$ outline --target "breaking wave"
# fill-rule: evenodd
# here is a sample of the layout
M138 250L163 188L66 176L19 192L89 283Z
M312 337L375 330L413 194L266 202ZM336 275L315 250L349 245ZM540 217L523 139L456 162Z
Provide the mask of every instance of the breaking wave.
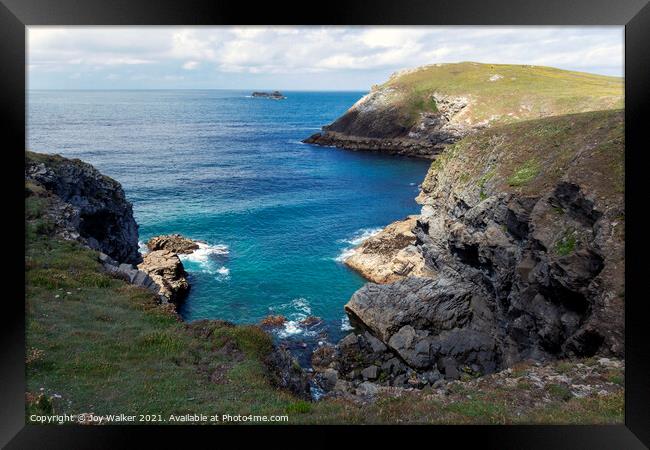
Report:
M383 227L377 227L375 228L363 228L357 231L351 236L347 238L338 240L337 243L349 244L333 259L338 262L343 262L354 253L355 248L368 239L376 235L383 230Z
M230 278L230 270L224 264L227 260L229 256L229 249L227 245L221 244L213 245L203 242L196 242L200 246L193 253L187 254L180 254L178 255L188 271L196 270L202 272L215 275L218 280L222 281Z

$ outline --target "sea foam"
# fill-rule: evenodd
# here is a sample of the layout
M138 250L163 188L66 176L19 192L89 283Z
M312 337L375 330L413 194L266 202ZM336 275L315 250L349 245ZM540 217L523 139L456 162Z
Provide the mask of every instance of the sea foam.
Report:
M180 254L178 255L182 262L188 264L188 270L191 271L195 265L201 272L217 275L217 279L222 281L230 278L230 270L222 264L229 257L229 250L228 246L223 244L211 245L207 243L198 241L199 248L192 253L188 254Z
M340 243L350 244L342 249L338 256L333 259L338 262L343 262L354 253L356 247L360 245L368 239L376 235L384 229L381 227L377 227L375 228L363 228L357 231L351 236L347 238L336 241Z
M312 315L312 309L307 299L301 297L293 299L289 302L269 309L274 313L283 315L287 319L283 327L276 332L279 338L285 338L299 334L304 334L310 336L316 335L316 330L307 330L303 327L299 325L301 321Z

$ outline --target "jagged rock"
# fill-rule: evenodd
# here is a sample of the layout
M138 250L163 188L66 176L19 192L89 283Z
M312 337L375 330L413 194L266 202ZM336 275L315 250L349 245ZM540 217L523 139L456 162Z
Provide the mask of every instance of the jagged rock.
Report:
M621 112L609 111L545 119L475 134L429 170L418 200L424 207L414 226L415 246L432 273L430 278L410 277L388 284L367 284L353 295L345 308L352 324L368 330L404 362L421 374L439 370L448 379L457 379L462 372L487 374L527 359L542 361L577 356L623 356L624 251L624 205L622 193L623 129ZM553 135L551 142L526 147L526 133ZM545 145L545 160L530 168L530 151L537 151L539 145ZM360 345L356 358L365 362L375 351ZM571 141L571 160L558 148L563 141ZM403 383L399 375L392 382Z
M319 385L326 391L330 391L335 388L338 381L338 372L335 370L330 368L320 373L319 378Z
M199 244L196 242L179 234L173 234L169 235L162 235L151 238L146 244L147 248L151 251L162 250L167 250L177 254L190 254L199 248Z
M385 344L378 339L371 335L370 333L366 332L364 336L367 342L370 346L373 352L377 353L381 353L385 352L387 348Z
M101 252L100 251L98 258L105 270L113 275L123 279L134 285L142 287L149 290L155 294L158 294L160 289L157 283L145 272L137 269L130 264L118 263L107 255Z
M361 376L362 376L364 380L375 380L378 376L378 367L374 365L368 367L361 371Z
M274 350L266 357L265 362L268 369L271 381L276 386L288 390L300 397L306 399L311 399L311 389L307 375L297 362L284 347L274 347Z
M378 234L367 239L344 261L346 265L357 271L365 278L376 283L390 283L408 276L429 276L433 273L427 269L424 263L424 259L415 246L416 237L412 230L416 225L418 216L409 216L407 219L395 222L387 227Z
M151 278L159 287L159 294L167 301L176 304L183 300L189 290L189 284L186 278L186 273L182 264L178 256L173 252L166 250L155 250L144 255L142 263L138 265L138 269L148 274Z
M318 317L314 316L309 316L299 322L299 325L303 327L311 327L318 324L322 323L322 319Z
M138 249L138 227L133 217L132 206L126 199L121 185L116 181L102 174L92 166L77 159L69 159L56 155L48 155L31 152L26 152L25 167L25 182L39 186L51 196L46 214L55 228L54 233L66 239L72 239L106 254L116 261L135 264L142 260Z
M280 315L271 315L264 318L260 321L260 326L272 328L281 327L285 324L287 320L284 316Z
M312 366L315 370L320 371L324 371L330 368L335 368L336 366L337 351L335 347L329 344L326 344L319 347L312 353L311 360Z

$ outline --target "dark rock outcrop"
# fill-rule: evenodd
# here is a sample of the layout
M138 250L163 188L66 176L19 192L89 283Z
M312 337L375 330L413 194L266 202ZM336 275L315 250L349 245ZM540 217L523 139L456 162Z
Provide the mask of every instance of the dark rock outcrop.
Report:
M344 148L351 150L366 150L398 155L432 158L443 150L444 146L456 141L484 124L468 125L453 119L470 103L467 98L459 96L452 97L436 93L432 93L429 100L437 105L436 111L422 111L414 115L411 107L405 105L404 93L391 86L384 86L379 88L375 88L351 107L346 113L331 124L323 127L321 132L315 134L304 140L305 143Z
M141 258L138 248L138 226L133 218L132 205L126 199L121 185L116 181L102 174L92 166L77 159L67 159L57 155L48 155L26 152L25 169L25 181L40 186L52 196L47 216L54 225L56 234L64 238L76 240L91 248L101 251L117 261L132 264L140 263Z
M159 294L160 289L158 285L146 272L139 270L131 264L117 262L105 254L100 252L99 255L99 260L107 272L118 278L123 279L131 284L150 290L153 294Z
M277 387L288 390L299 397L311 400L311 389L308 376L297 362L285 348L279 347L274 347L273 351L265 358L265 363L267 367L271 382Z
M416 245L432 275L427 278L408 277L391 284L367 284L354 294L345 308L353 325L379 340L398 361L422 376L436 370L449 380L465 374L485 374L501 370L523 360L547 361L562 358L598 355L624 357L624 207L622 187L623 141L622 115L617 110L541 120L479 135L445 154L445 161L433 163L418 200L424 206L415 226ZM345 349L355 348L356 360L381 367L387 356L377 357L375 349L349 342L347 337L337 345L341 361L347 358ZM527 146L523 139L528 136L543 136L550 141ZM345 367L339 362L344 377L358 367ZM395 383L401 383L400 374L385 373ZM543 158L539 156L539 145L546 145ZM554 142L564 142L569 151Z
M269 92L264 92L256 91L251 94L252 97L257 97L275 99L275 100L286 99L286 98L281 92L277 91Z

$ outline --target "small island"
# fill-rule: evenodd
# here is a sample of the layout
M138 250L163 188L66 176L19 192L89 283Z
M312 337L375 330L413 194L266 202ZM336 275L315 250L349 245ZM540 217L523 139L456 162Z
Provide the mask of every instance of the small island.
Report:
M252 93L251 96L254 97L271 98L269 99L279 100L286 99L286 97L280 92L276 90L277 91L269 92L259 92L257 91Z

